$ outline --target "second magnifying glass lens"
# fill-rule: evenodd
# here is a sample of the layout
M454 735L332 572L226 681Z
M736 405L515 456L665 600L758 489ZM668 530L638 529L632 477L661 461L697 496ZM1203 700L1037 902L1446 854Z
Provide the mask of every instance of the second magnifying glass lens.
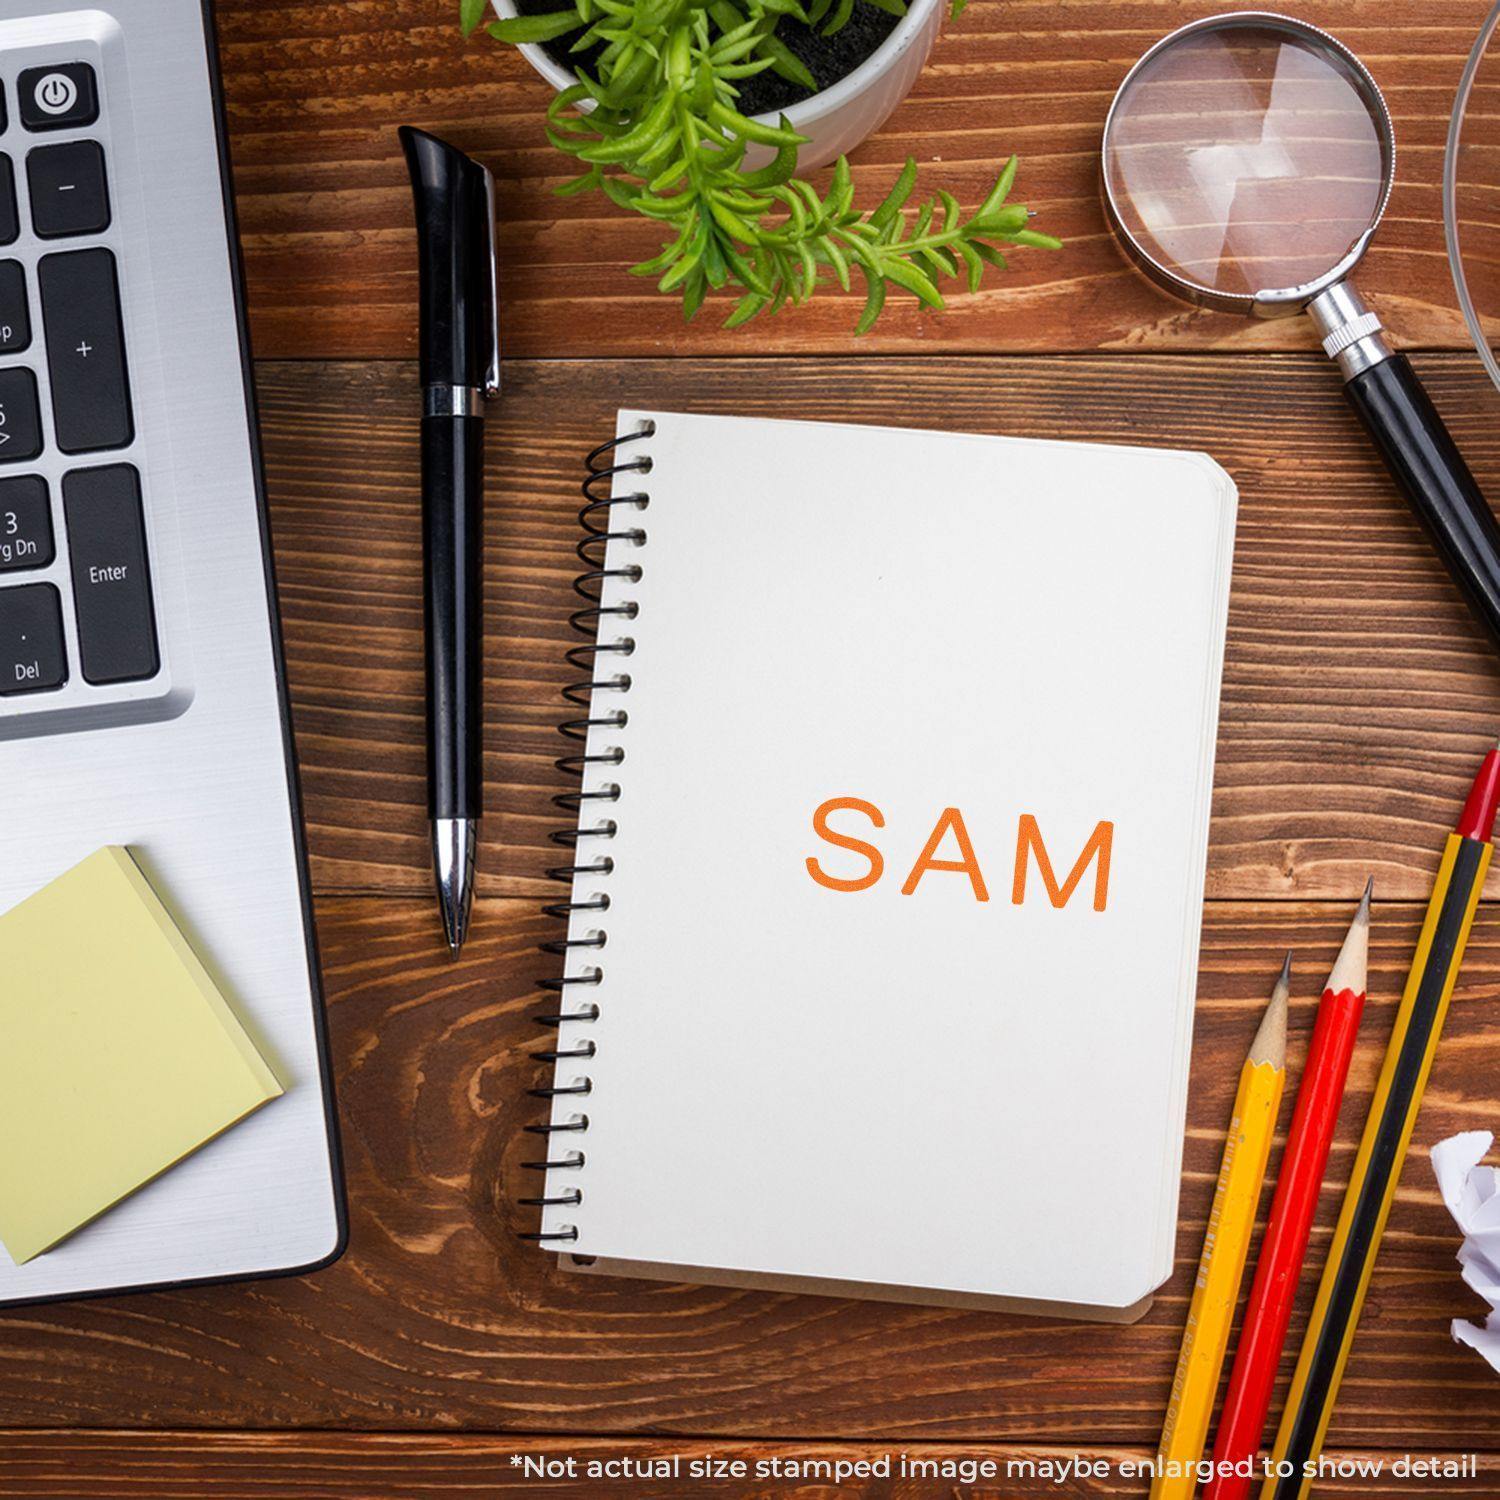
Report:
M1117 99L1105 143L1103 172L1123 231L1162 268L1197 288L1245 296L1306 284L1336 266L1381 213L1392 164L1377 124L1379 107L1362 78L1335 53L1305 36L1264 24L1230 23L1221 29L1195 32L1163 48L1140 68Z

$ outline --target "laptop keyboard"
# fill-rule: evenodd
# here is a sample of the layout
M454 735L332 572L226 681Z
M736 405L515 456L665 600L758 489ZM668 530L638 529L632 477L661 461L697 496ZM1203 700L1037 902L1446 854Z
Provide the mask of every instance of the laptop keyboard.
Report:
M114 224L108 142L98 77L90 63L59 61L21 69L0 101L0 700L56 693L79 682L94 690L151 680L162 670L140 469L121 455L137 437L117 257L110 245L92 243Z

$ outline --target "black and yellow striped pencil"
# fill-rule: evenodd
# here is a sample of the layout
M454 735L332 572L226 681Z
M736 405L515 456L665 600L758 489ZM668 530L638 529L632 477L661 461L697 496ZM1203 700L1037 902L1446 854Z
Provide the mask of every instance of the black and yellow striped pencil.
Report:
M1500 795L1500 748L1488 753L1455 830L1448 840L1291 1385L1260 1500L1303 1500L1317 1476L1317 1465L1381 1239L1386 1224L1491 857L1493 832Z

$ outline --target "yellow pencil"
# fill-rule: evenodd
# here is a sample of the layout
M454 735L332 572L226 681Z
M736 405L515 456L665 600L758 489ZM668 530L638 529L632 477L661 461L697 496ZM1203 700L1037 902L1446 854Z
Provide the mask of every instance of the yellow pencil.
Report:
M1289 953L1243 1067L1166 1414L1150 1500L1191 1500L1197 1485L1212 1411L1249 1248L1285 1080L1285 1051L1290 965Z

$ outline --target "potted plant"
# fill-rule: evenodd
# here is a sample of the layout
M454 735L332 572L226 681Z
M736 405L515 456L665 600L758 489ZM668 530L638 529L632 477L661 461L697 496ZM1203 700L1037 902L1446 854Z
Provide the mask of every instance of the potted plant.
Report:
M844 153L882 122L913 83L941 20L939 0L601 0L494 0L501 18L487 28L496 39L521 46L534 66L560 89L548 110L547 138L583 169L558 192L601 191L622 207L659 221L668 234L660 254L630 269L681 296L686 317L693 317L711 290L730 289L740 294L724 326L803 302L830 278L847 291L856 272L867 288L858 334L872 327L893 287L941 309L940 279L963 276L970 291L978 288L987 266L1005 267L1001 244L1057 248L1060 241L1030 229L1028 209L1008 202L1017 161L1006 162L980 206L968 215L945 190L910 208L918 164L910 158L886 197L871 211L854 208L854 182ZM822 194L797 173L837 157L831 181ZM489 0L460 0L463 26L471 35L483 20ZM966 0L951 0L955 16Z

